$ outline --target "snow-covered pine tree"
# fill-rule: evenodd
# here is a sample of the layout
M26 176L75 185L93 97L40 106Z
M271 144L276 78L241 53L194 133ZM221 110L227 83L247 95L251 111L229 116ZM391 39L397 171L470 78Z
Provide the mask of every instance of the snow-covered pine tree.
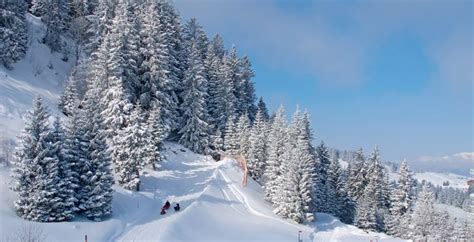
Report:
M228 152L231 154L238 154L239 148L239 142L237 134L237 129L236 120L235 116L231 115L227 120L224 134L224 151Z
M165 137L169 132L166 127L162 122L161 116L161 109L158 107L150 110L150 114L147 121L147 128L144 134L146 142L144 142L145 148L145 164L150 165L155 171L159 167L159 163L162 161L162 157L161 152L163 148L163 144L162 143Z
M274 204L276 213L283 217L291 219L299 223L314 221L314 209L312 199L314 196L314 186L313 182L314 172L313 168L315 164L314 157L311 153L311 149L308 130L301 114L297 109L288 134L287 143L285 146L285 152L283 156L282 167L282 176L278 179L280 184L279 195L275 199Z
M437 211L436 214L435 224L436 229L433 231L434 239L438 241L448 241L454 237L456 236L454 229L454 223L450 218L449 213L445 210L441 211Z
M173 97L174 102L177 103L176 108L177 108L176 113L179 113L179 105L181 101L179 98L183 89L183 84L185 65L185 59L182 35L182 30L180 20L181 19L175 7L167 0L159 0L158 2L159 8L160 22L164 28L162 30L162 34L164 34L167 49L168 57L169 76L172 86L172 91L169 95ZM179 115L176 116L176 126L178 125Z
M367 161L368 165L368 170L367 174L368 182L364 192L370 194L373 201L371 201L372 206L376 209L377 227L377 231L385 231L385 224L384 217L388 212L388 203L386 200L386 193L388 184L386 184L384 169L382 163L377 145L374 150L369 157Z
M142 26L141 33L144 45L139 49L143 57L143 62L140 68L140 73L142 73L142 84L140 92L140 102L145 109L155 108L159 107L161 111L159 117L168 130L175 129L178 121L178 107L174 92L175 90L176 80L171 78L171 72L170 57L167 39L167 35L164 24L160 20L160 5L155 1L151 1L150 5L146 6L142 20Z
M425 184L423 187L421 192L418 197L412 216L412 231L414 238L412 239L429 239L431 234L434 234L436 227L436 211L434 207L434 200L433 193L429 185Z
M265 103L263 99L263 97L260 97L257 105L257 109L262 110L262 114L263 114L264 121L268 122L270 119L269 113Z
M240 59L239 64L240 71L240 75L239 75L241 79L239 85L239 98L238 100L240 108L239 108L243 113L247 113L249 117L252 122L255 118L256 112L257 112L257 108L255 104L256 99L254 83L251 79L254 77L254 73L252 69L250 61L248 57L244 55L244 57Z
M85 210L84 202L84 198L87 197L87 191L91 189L87 184L89 180L86 174L90 167L89 156L89 139L86 128L86 119L84 118L83 111L79 109L74 109L68 119L65 130L64 151L64 161L67 162L71 170L71 181L72 189L74 190L75 204L76 211L81 211Z
M282 161L282 166L285 166L285 170L278 179L279 185L278 192L273 199L274 213L284 218L288 218L298 223L302 223L304 219L302 200L300 195L299 186L299 180L301 180L301 174L298 170L298 163L288 160ZM294 150L290 151L294 153Z
M262 110L258 109L253 125L250 130L249 143L249 148L247 162L249 172L250 176L258 182L262 184L264 182L262 181L264 170L265 172L266 150L267 145L266 142L266 123L264 119Z
M68 195L68 190L61 191L62 188L66 188L63 183L60 183L61 168L60 159L61 154L60 145L60 130L58 129L54 134L49 126L49 114L40 97L33 101L33 109L29 116L25 125L25 129L21 137L21 146L16 154L17 158L16 165L12 175L15 179L12 189L18 192L18 198L15 202L15 207L19 216L29 220L44 222L61 221L72 218L72 209ZM60 196L60 192L64 192L65 197Z
M225 109L226 98L225 93L224 85L221 84L221 78L222 74L220 73L221 69L222 61L225 52L222 38L217 34L211 41L208 47L208 50L206 55L205 66L208 82L208 98L207 102L209 117L210 122L214 125L215 129L219 129L220 132L224 131L226 119L227 119Z
M213 147L211 147L214 152L214 154L220 154L223 150L224 152L224 141L222 133L220 130L221 129L217 129L215 133L211 136L212 146Z
M397 237L403 237L405 231L408 229L407 226L400 222L407 216L412 213L411 212L414 201L414 186L415 186L413 177L405 159L400 166L399 174L399 178L395 188L393 191L391 198L390 216L386 224L387 226L387 233L388 233Z
M331 159L331 162L328 170L327 185L327 203L331 204L331 206L328 212L329 212L335 216L339 217L343 210L342 203L342 199L340 190L343 185L340 163L335 159Z
M77 200L75 197L75 186L73 172L71 168L70 164L66 158L65 160L65 134L59 116L56 116L54 121L52 130L51 135L51 142L53 146L52 155L53 157L57 157L58 161L58 176L56 186L59 198L57 203L54 205L52 213L56 215L57 221L64 221L72 219L74 216L74 212L76 211L75 204Z
M248 154L250 146L249 144L249 140L251 125L250 120L247 113L243 113L239 118L237 122L236 130L239 149L239 153L243 155L244 157L248 158Z
M29 10L33 15L40 17L44 15L48 10L47 7L48 0L31 0L31 6Z
M227 118L233 115L238 116L242 114L238 108L238 93L237 84L239 80L239 60L237 56L236 50L233 46L230 51L224 56L220 71L221 77L220 76L223 94L221 94L225 99L225 114Z
M346 189L350 198L354 201L358 201L362 196L366 185L367 185L368 179L366 179L367 171L367 167L364 154L362 148L361 148L355 152L353 156L353 161L350 165L350 170L348 171L348 175L346 185Z
M100 221L112 213L112 203L113 191L112 186L114 182L111 166L111 158L106 140L106 134L103 128L103 118L100 111L98 113L96 109L100 109L104 106L99 105L100 99L100 87L97 85L98 79L94 79L90 81L83 108L85 112L85 119L88 141L88 152L89 162L88 171L83 178L88 178L82 181L87 185L84 185L89 188L82 198L82 205L84 209L84 214L90 219L96 221Z
M70 12L69 3L65 0L49 0L45 2L46 11L41 15L44 22L46 26L46 33L43 39L43 43L50 47L51 51L67 53L68 50L64 49L65 45L64 41L62 40L61 35L64 34L68 27L70 22L69 14Z
M371 197L372 195L368 189L369 189L367 186L366 190L368 191L363 193L362 197L358 200L354 224L361 229L375 231L377 230L378 226L377 227L376 209L373 198Z
M93 14L89 15L87 18L90 23L87 31L87 35L90 36L88 41L85 47L85 49L88 54L92 54L93 59L95 59L94 54L102 44L104 37L109 33L111 29L114 12L114 6L112 1L106 0L98 0L97 5L94 9Z
M196 40L192 45L188 56L184 82L185 88L182 94L183 98L183 102L181 106L182 120L183 124L181 129L178 133L181 135L179 142L195 152L202 153L206 153L209 151L210 141L210 125L209 127L206 108L207 88L207 81L205 78L204 69L200 55L199 43Z
M44 153L37 147L41 147L41 142L44 142L44 138L50 131L48 120L49 115L39 96L33 103L33 110L28 114L24 130L20 138L20 146L16 153L15 166L12 172L12 177L15 179L13 184L12 189L18 193L18 197L14 204L18 215L26 219L32 220L35 219L36 201L34 200L33 193L35 188L34 185L37 181L42 168L40 161Z
M117 145L116 168L118 184L125 188L125 189L139 191L140 189L140 172L142 165L142 161L145 155L143 133L142 126L143 122L141 116L142 110L140 106L136 105L128 118L127 126L119 131L118 135L114 139L113 143Z
M104 106L100 110L104 119L104 128L108 138L110 139L110 147L112 158L115 163L118 159L118 153L120 150L119 144L113 143L119 139L113 139L126 125L126 119L133 107L131 103L132 96L129 89L125 89L126 83L123 74L123 68L121 67L123 63L123 57L121 53L121 49L117 46L111 44L113 35L107 35L99 49L97 55L98 57L94 64L98 67L102 67L102 69L96 68L94 69L95 78L101 81L94 82L103 90L102 92L102 100L100 104ZM102 77L101 80L97 77Z
M314 168L315 168L315 182L314 180L315 188L315 195L314 204L316 211L321 212L330 212L332 205L328 203L328 194L327 187L328 173L331 161L330 161L328 148L325 145L323 140L320 145L316 147L315 152L317 164Z
M25 55L28 47L27 44L28 40L26 19L27 5L24 0L4 0L0 2L0 37L1 41L0 48L0 63L9 69L13 68L13 64Z
M74 109L77 109L79 105L80 99L77 87L75 80L72 76L70 76L67 82L64 90L60 98L58 105L59 110L66 116L71 116Z
M206 60L206 53L208 48L209 42L207 36L202 27L198 22L196 18L192 18L188 21L187 21L183 28L183 37L184 53L186 58L189 58L190 55L194 55L202 61ZM186 65L189 65L190 63L186 61ZM198 53L192 53L196 51Z
M264 180L265 184L264 188L265 192L265 199L274 204L278 195L278 189L280 185L278 182L278 178L282 175L281 171L282 157L284 150L285 143L287 142L286 129L287 131L287 123L285 115L285 110L283 106L280 106L276 113L275 117L272 122L268 139L268 154L266 162L266 168L264 174Z
M60 178L59 175L59 159L58 154L53 145L52 141L51 129L47 134L42 134L37 146L38 156L35 158L38 165L38 169L34 179L33 188L30 195L34 201L32 205L33 208L28 218L34 221L45 222L62 221L64 218L62 209L55 209L64 205L60 196L59 185Z

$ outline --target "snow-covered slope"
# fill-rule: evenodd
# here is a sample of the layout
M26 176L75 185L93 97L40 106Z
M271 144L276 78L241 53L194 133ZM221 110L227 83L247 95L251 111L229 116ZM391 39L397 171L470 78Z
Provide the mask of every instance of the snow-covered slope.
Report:
M28 41L29 49L24 58L14 65L14 70L8 70L0 64L0 131L2 135L12 138L18 135L24 125L22 119L25 113L31 106L33 97L41 95L49 106L55 107L60 93L62 89L62 84L69 74L70 70L74 65L74 57L70 57L68 62L62 61L63 54L57 53L52 53L48 47L41 43L41 41L45 33L45 27L39 18L27 14L28 26Z
M420 182L424 180L433 184L434 185L439 186L443 186L443 182L448 182L450 187L462 189L467 189L468 187L467 181L471 178L464 176L461 175L450 173L424 172L420 172L422 173L414 173L414 177ZM398 178L398 174L396 173L389 173L389 176L390 180L397 180Z
M141 192L132 192L115 187L112 217L102 222L93 222L83 218L77 218L71 222L37 224L45 233L48 241L83 241L84 235L88 235L89 241L295 241L300 230L303 241L369 241L377 238L387 242L396 240L383 234L367 233L353 226L346 225L328 214L317 214L317 221L310 225L299 225L275 216L270 205L264 202L260 186L251 180L245 188L241 186L242 172L235 164L233 160L227 159L216 163L209 157L197 155L179 145L167 144L166 159L159 171L146 170L143 180ZM27 222L17 216L12 205L16 195L8 190L8 173L4 168L0 173L0 193L2 194L0 202L0 238L10 235ZM172 204L179 202L182 208L180 212L169 211L166 215L160 215L160 209L165 200L169 200Z

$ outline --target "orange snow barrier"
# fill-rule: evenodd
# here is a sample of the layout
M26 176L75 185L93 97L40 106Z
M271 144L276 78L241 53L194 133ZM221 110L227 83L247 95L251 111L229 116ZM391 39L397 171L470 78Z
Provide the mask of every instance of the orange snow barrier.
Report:
M224 152L222 152L221 155L221 159L222 161L225 157L230 158L236 161L238 166L243 170L242 185L244 188L247 184L248 174L248 169L246 160L243 155L239 154L235 155L231 154L228 154Z

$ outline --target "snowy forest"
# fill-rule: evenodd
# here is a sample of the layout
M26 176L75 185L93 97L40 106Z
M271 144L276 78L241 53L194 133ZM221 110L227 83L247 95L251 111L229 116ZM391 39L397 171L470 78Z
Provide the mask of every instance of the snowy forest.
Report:
M264 190L265 200L273 206L275 214L301 224L306 224L318 219L316 212L332 214L345 223L354 225L364 230L382 232L402 239L467 240L474 235L468 221L457 221L446 212L435 208L434 202L449 204L468 210L473 206L468 193L417 182L413 177L408 162L402 161L398 168L399 179L395 182L389 182L388 172L377 146L370 153L359 150L338 155L323 142L318 142L310 122L310 114L297 107L289 120L285 107L281 106L274 112L269 111L263 98L257 98L253 81L254 73L249 57L240 54L235 46L226 49L221 35L209 36L195 18L183 22L175 6L167 0L0 0L0 62L5 68L14 69L15 63L26 54L28 43L25 14L29 13L40 18L47 28L43 41L54 52L60 53L65 61L76 61L75 67L66 83L55 113L51 112L40 96L33 100L33 108L29 114L12 163L15 183L11 188L19 195L14 205L18 216L31 221L46 222L69 221L78 216L84 216L94 221L106 220L112 213L113 183L129 190L141 191L141 176L145 167L159 171L163 159L162 150L164 141L176 142L197 153L219 158L222 153L241 155L247 160L249 176L260 184ZM340 165L340 158L349 161L347 168Z

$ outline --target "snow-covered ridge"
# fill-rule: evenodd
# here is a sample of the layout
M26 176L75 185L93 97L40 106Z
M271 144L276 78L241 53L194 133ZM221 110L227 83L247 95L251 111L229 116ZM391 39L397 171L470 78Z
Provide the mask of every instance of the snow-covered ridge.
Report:
M251 179L246 187L241 186L242 172L233 161L228 159L218 162L213 161L210 157L197 155L177 144L167 143L165 152L166 158L159 171L146 170L142 178L142 192L134 192L115 187L112 217L102 222L93 222L80 217L70 222L52 223L34 223L45 232L48 241L82 241L86 233L90 241L197 241L196 237L201 241L292 241L297 238L298 232L302 230L301 237L304 241L337 241L341 240L364 241L379 239L386 241L396 240L382 234L363 231L353 226L344 224L332 216L325 214L317 214L315 224L301 225L280 218L273 214L271 205L264 201L261 187ZM11 234L27 222L16 215L12 204L16 195L8 189L8 171L2 168L0 175L1 179L0 190L3 195L0 201L0 236L6 236ZM177 201L183 209L179 212L169 211L166 215L160 215L160 208L167 199L174 205Z
M75 64L74 59L76 58L70 56L67 62L62 60L64 54L58 53L52 53L50 49L46 45L42 44L42 39L45 33L45 27L40 18L27 13L28 29L28 50L25 57L14 65L14 70L9 70L0 64L0 131L5 137L13 138L18 135L23 126L23 117L25 113L31 106L33 98L38 95L42 96L44 101L51 107L50 110L54 111L64 82Z

